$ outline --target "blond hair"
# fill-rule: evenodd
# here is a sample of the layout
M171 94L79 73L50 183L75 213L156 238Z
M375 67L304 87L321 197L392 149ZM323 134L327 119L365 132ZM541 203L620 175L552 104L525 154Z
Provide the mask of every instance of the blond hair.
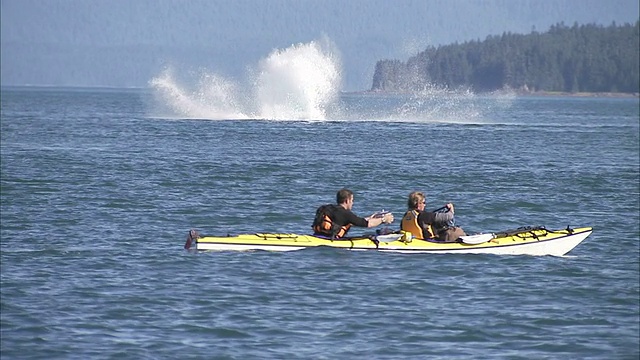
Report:
M418 191L415 191L410 193L408 198L407 205L407 206L409 210L413 210L417 209L419 203L426 201L426 197L423 193Z

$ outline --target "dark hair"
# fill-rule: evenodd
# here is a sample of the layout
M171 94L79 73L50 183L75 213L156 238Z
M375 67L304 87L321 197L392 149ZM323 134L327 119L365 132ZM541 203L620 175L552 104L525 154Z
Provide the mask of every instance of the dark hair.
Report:
M336 197L337 204L341 204L345 202L350 199L353 195L353 193L352 191L345 188L338 190Z

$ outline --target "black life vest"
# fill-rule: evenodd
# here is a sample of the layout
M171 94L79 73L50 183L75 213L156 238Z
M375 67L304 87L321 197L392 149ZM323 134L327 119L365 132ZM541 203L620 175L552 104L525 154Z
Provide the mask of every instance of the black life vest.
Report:
M333 239L339 239L346 235L352 224L341 226L334 222L334 212L337 205L329 204L320 206L317 210L312 227L315 234L319 234L331 237Z

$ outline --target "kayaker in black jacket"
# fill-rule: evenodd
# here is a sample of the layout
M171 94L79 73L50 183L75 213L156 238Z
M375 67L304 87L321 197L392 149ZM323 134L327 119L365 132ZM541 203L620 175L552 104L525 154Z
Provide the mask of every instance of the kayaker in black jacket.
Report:
M426 204L426 196L421 192L416 191L409 194L407 204L408 210L404 215L401 222L401 230L408 231L415 237L421 239L437 239L447 242L454 242L461 236L467 235L460 227L456 227L454 217L455 211L453 203L448 203L442 207L439 211L430 212L425 210Z
M376 214L363 218L356 215L352 210L354 199L353 191L343 188L337 192L336 199L337 204L329 204L320 206L317 210L313 225L314 234L318 235L329 236L336 239L344 237L349 230L351 226L364 227L375 227L385 223L389 224L393 222L394 218L391 213L387 213L382 216L375 216Z

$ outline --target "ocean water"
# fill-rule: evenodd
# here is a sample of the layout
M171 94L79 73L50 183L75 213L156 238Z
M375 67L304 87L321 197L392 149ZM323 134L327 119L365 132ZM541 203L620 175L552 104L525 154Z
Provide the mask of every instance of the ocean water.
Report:
M310 112L297 102L284 112L276 106L233 107L227 112L197 110L170 102L188 94L172 91L158 97L158 90L55 88L1 88L0 356L5 359L637 359L640 355L640 155L638 98L519 97L507 94L491 96L445 92L403 96L336 94L327 107L314 103ZM527 225L542 225L551 228L594 226L594 233L565 257L399 254L317 248L288 253L256 252L193 252L182 249L189 228L208 234L268 232L309 232L316 206L334 201L336 191L344 186L355 191L355 212L364 216L383 208L401 217L409 191L425 191L429 209L453 201L458 222L467 232L496 231Z

